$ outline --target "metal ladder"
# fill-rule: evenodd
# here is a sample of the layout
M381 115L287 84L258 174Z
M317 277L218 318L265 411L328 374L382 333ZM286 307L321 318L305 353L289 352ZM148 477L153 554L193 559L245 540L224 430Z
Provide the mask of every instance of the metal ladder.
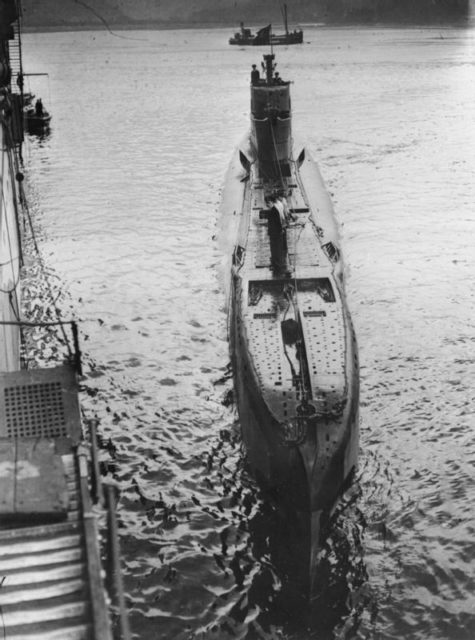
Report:
M74 457L63 456L67 478L70 505L67 522L32 527L7 529L0 532L0 573L2 580L0 591L0 628L10 640L92 640L94 636L92 621L84 535L81 524L78 500L79 489Z
M13 23L14 39L9 41L9 60L12 74L11 85L11 91L15 94L21 94L22 92L21 86L18 85L17 80L18 77L23 77L22 56L21 31L20 28L20 19L19 19Z

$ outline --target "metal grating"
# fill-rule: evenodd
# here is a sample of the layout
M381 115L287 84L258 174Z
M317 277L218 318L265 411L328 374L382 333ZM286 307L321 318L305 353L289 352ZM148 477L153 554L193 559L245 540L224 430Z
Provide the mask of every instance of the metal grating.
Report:
M67 364L58 367L7 372L0 372L0 438L40 438L55 439L58 452L63 453L69 451L71 445L80 441L82 433L78 394L78 386L76 370L71 365Z
M67 437L68 434L62 392L62 384L58 381L53 381L42 383L4 388L5 413L7 434L10 437L48 437L52 438L59 437Z

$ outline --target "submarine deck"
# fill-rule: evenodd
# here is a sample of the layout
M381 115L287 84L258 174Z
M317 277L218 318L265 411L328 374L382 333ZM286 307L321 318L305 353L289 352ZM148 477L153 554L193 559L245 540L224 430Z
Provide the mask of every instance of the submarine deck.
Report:
M348 373L351 355L347 338L348 324L342 294L334 276L334 264L322 246L324 231L316 223L317 216L311 211L295 168L294 173L287 182L286 188L291 195L287 199L290 211L296 220L287 227L288 264L290 275L284 276L274 273L271 268L271 252L265 198L269 187L251 173L244 195L243 216L238 243L245 251L239 273L242 282L239 303L246 345L246 357L250 361L261 395L276 420L281 422L295 416L304 397L311 402L320 416L334 417L342 413L349 391ZM303 345L303 352L286 330L289 320L300 326L300 341Z

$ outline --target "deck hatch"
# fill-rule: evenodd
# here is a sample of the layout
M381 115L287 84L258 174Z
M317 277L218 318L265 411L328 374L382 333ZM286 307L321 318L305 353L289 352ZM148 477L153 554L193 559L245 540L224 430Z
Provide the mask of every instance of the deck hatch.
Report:
M326 316L326 314L325 310L312 310L308 311L304 311L303 313L304 317L321 317Z
M297 288L299 292L316 292L326 303L335 302L335 296L331 282L328 278L304 278L297 281Z
M23 386L8 387L4 389L5 410L7 437L67 437L67 433L62 395L61 383L57 381Z
M253 316L254 319L276 319L277 315L274 313L254 313Z

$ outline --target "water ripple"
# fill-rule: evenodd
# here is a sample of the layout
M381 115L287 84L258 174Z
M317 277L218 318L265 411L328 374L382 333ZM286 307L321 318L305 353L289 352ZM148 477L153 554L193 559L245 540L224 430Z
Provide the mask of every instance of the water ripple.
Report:
M364 640L471 640L475 635L473 502L474 498L473 392L474 233L475 93L472 58L474 30L438 29L307 29L305 45L278 51L280 75L291 78L295 124L319 162L335 204L346 262L347 292L361 350L361 454L356 481L339 505L321 553L315 601L304 603L294 579L298 554L291 527L260 492L248 474L233 406L223 297L216 269L221 257L213 239L223 178L233 147L248 127L248 71L261 53L227 47L228 30L142 31L125 40L100 32L25 34L25 66L31 73L49 71L49 85L34 75L28 80L54 114L51 137L30 142L25 152L31 204L40 245L63 314L80 318L85 374L81 399L87 416L100 419L102 466L121 488L119 517L132 631L141 640L171 639ZM38 319L50 316L52 299L28 242L25 248L25 309ZM64 352L52 336L32 336L29 350L39 364Z

